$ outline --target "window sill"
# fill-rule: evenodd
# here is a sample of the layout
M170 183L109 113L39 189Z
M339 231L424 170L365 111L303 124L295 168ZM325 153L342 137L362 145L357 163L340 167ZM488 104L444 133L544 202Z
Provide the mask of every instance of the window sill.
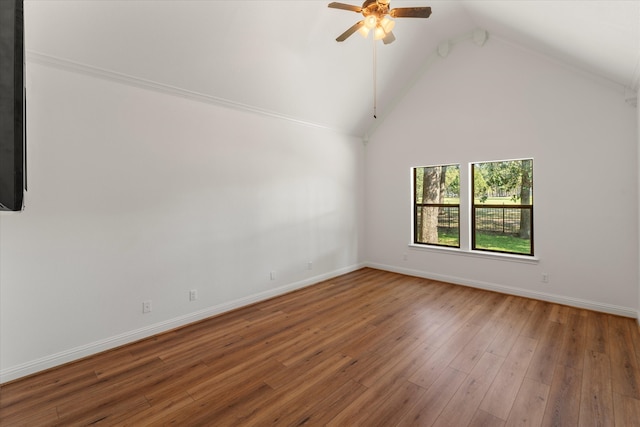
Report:
M467 250L459 248L455 248L436 246L428 246L413 244L408 244L409 248L422 251L442 253L452 254L460 256L489 259L504 261L517 262L529 264L539 264L539 257L531 256L497 253Z

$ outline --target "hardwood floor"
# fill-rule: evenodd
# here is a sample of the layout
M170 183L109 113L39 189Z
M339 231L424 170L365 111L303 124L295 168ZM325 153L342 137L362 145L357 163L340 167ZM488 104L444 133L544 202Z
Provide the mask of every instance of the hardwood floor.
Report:
M636 426L640 425L640 332L635 320L370 269L363 269L296 292L232 312L5 385L0 387L0 426L142 425L279 426L315 425L340 426Z

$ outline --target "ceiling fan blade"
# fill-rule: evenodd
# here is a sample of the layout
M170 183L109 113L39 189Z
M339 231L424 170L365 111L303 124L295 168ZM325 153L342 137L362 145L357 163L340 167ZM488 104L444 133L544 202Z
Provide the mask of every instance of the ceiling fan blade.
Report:
M423 18L427 18L431 15L432 11L431 12L431 7L409 7L405 8L396 8L389 11L389 15L394 18L408 17Z
M358 29L364 25L364 21L359 21L348 29L338 37L337 36L336 41L341 42L345 40L358 30Z
M385 45L394 42L396 39L393 33L391 32L389 32L382 40Z
M335 2L333 2L328 5L329 8L333 8L351 11L359 13L362 11L362 8L358 6L351 5L343 3Z

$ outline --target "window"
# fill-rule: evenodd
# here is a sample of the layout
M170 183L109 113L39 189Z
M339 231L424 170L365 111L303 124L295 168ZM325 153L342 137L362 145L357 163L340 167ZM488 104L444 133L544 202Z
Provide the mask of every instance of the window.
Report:
M413 168L414 190L414 243L447 246L460 247L459 229L460 217L459 165L442 165Z
M471 164L473 195L471 218L472 223L471 232L471 249L533 256L533 159L518 160L478 163Z
M413 167L413 244L455 247L467 250L530 256L534 256L533 233L533 159L527 159L470 163L461 183L460 164ZM462 200L462 205L468 214L463 216L465 224L460 228L460 187L463 193L469 195Z

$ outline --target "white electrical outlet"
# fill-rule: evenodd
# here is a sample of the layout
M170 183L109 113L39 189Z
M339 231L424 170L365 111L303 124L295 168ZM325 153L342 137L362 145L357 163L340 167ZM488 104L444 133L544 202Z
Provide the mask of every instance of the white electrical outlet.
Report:
M307 270L312 270L313 268L313 262L311 261L310 260L307 264Z
M194 301L198 299L198 297L197 290L194 289L189 291L189 299L190 301Z
M270 280L275 280L276 278L276 271L271 271L270 274Z
M549 281L549 274L547 273L542 273L541 280L544 283L548 283Z
M147 300L142 303L142 312L145 313L150 313L152 310L152 302L151 300Z

